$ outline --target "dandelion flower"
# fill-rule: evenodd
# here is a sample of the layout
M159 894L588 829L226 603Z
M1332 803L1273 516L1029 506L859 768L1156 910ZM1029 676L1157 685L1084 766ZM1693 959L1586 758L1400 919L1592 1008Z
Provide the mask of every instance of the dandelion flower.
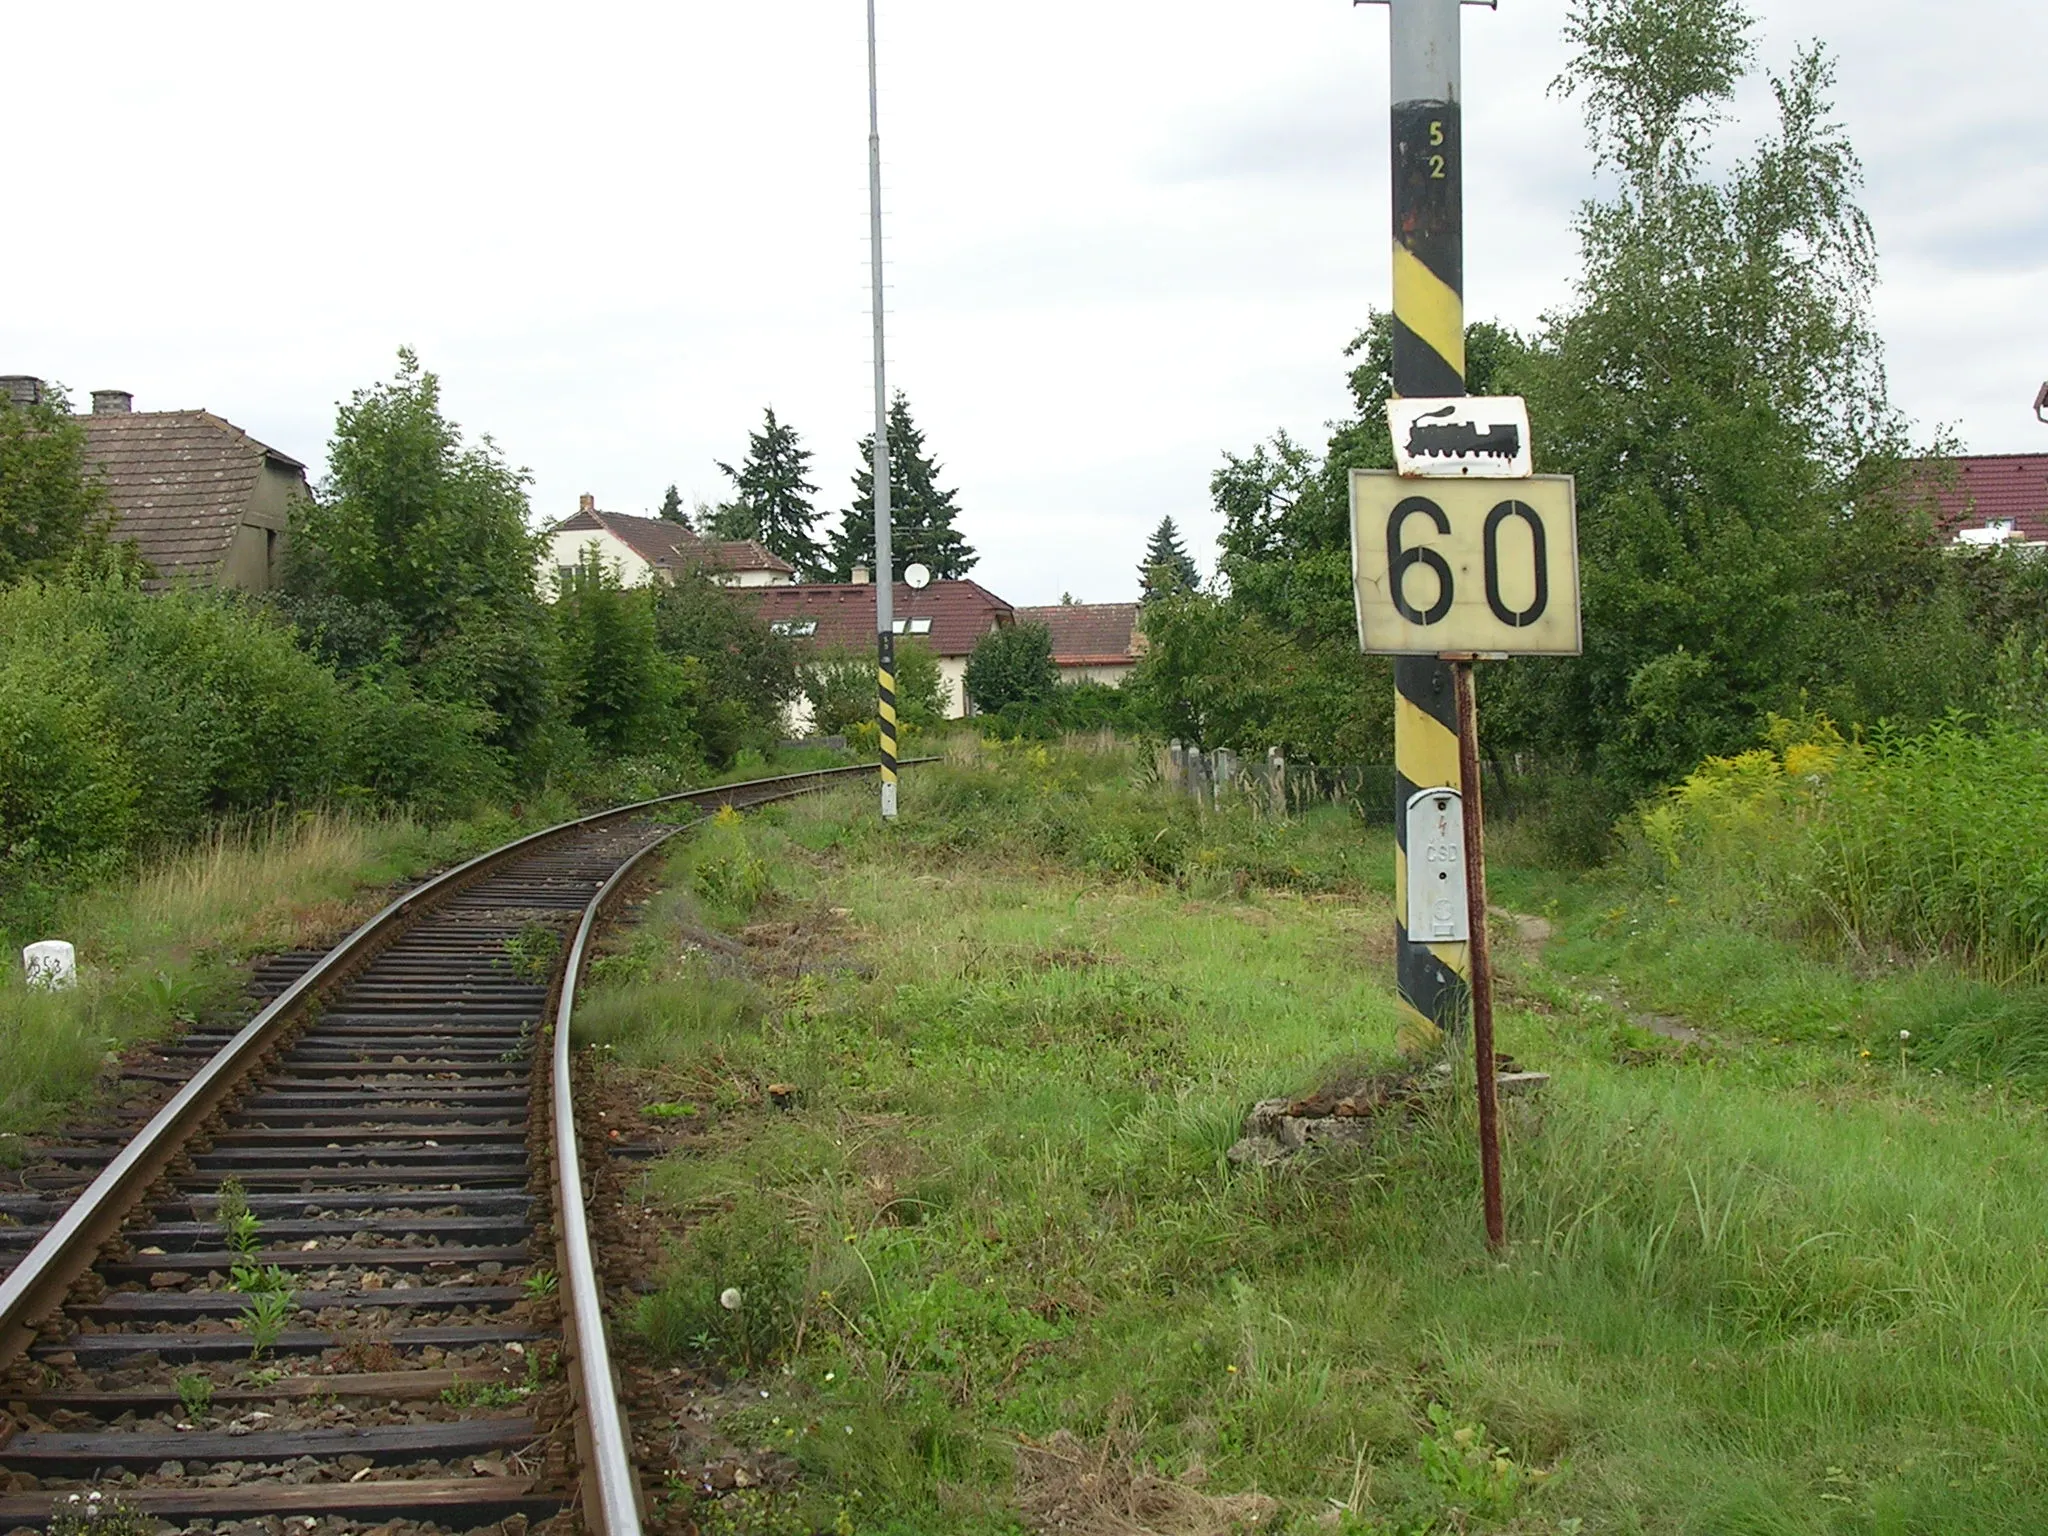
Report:
M719 1300L721 1307L728 1311L736 1311L740 1308L742 1300L741 1291L736 1287L727 1287L720 1293Z

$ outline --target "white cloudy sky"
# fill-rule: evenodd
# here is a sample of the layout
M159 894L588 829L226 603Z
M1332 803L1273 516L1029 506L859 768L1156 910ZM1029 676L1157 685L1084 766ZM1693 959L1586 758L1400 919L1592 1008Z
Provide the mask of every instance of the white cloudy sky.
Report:
M710 500L769 402L816 448L822 507L844 506L857 438L871 418L866 273L864 12L860 0L560 4L41 5L3 0L0 93L15 131L0 196L0 370L135 392L139 409L207 406L319 469L337 400L389 372L402 342L442 376L451 414L532 470L536 517L560 516L587 490L612 510L650 511L668 483ZM1172 513L1207 566L1215 529L1205 485L1221 451L1282 427L1313 441L1345 404L1341 345L1387 293L1386 10L1330 0L1037 0L1027 6L881 0L891 382L904 389L957 488L982 581L1015 603L1129 598L1146 535ZM1972 451L2048 449L2028 406L2048 366L2048 10L1987 0L1755 0L1767 65L1816 34L1840 57L1839 109L1865 162L1885 275L1878 308L1897 399L1924 429L1953 427ZM1594 186L1574 109L1544 93L1559 65L1562 0L1505 0L1465 11L1469 312L1526 326L1564 296L1573 268L1572 211Z

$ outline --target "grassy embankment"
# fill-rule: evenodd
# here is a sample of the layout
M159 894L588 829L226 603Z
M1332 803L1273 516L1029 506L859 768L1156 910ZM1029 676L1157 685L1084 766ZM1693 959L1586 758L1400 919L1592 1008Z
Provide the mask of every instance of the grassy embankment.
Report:
M160 1036L215 1009L235 1006L241 989L238 964L251 955L333 939L373 911L387 887L582 812L560 795L529 800L516 815L495 809L430 824L403 816L307 811L216 833L205 843L152 860L134 875L56 897L56 915L44 927L0 936L0 1139L41 1128L78 1104L103 1066L129 1045ZM22 984L19 949L44 936L66 938L78 946L81 985L62 994L31 992ZM800 748L767 758L749 751L714 783L842 765L845 754Z
M703 1129L651 1182L686 1232L638 1325L670 1355L752 1378L723 1427L737 1443L792 1455L804 1470L795 1494L727 1496L708 1530L1002 1531L1062 1498L1121 1532L1106 1510L1149 1500L1157 1530L1221 1530L1233 1506L1205 1501L1255 1490L1280 1502L1269 1529L1723 1532L1998 1532L2048 1529L2048 1266L2048 1148L2037 1098L1982 1078L1965 1052L1939 1077L1917 1060L1922 1032L2015 995L1902 964L1848 969L1759 934L1674 884L1499 870L1508 903L1549 909L1560 935L1542 956L1504 937L1503 1047L1556 1079L1509 1127L1510 1255L1496 1263L1479 1241L1471 1131L1460 1113L1414 1122L1372 1150L1261 1172L1224 1163L1246 1105L1390 1055L1388 848L1333 811L1286 825L1192 812L1125 785L1125 759L1009 752L918 774L888 835L861 791L713 824L674 854L675 879L585 1021L670 1118ZM719 945L685 941L703 923L745 936L752 976L735 976ZM1630 1023L1642 1011L1680 1013L1709 1038L1684 1046ZM795 1086L795 1108L770 1108L769 1083Z
M102 1065L130 1044L153 1038L236 1000L242 981L236 966L248 956L334 937L371 911L387 885L506 839L520 826L506 814L488 814L431 828L403 819L312 812L241 832L217 834L210 842L157 860L136 875L68 896L47 932L0 934L7 960L0 968L0 1137L40 1128L87 1093ZM39 937L65 937L79 948L80 985L59 993L31 992L21 980L19 945Z

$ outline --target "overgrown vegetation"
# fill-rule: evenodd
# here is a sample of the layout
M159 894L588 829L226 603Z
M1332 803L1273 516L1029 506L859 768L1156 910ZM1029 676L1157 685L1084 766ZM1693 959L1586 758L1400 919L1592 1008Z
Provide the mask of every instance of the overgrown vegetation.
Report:
M794 652L729 593L693 571L658 589L621 590L615 573L588 562L549 607L538 584L539 541L528 529L527 480L486 436L472 444L443 412L439 381L404 351L394 379L356 393L339 411L326 481L296 509L283 590L266 600L194 588L151 594L130 548L105 544L105 497L85 460L83 433L60 390L27 407L0 402L0 931L39 926L62 896L239 819L275 810L358 805L440 819L544 792L612 799L672 787L772 745L797 680Z
M59 992L31 991L14 963L0 968L0 1138L33 1128L88 1088L97 1073L126 1046L237 1004L242 979L235 967L253 952L292 948L350 925L381 885L503 841L522 825L501 812L429 828L401 818L374 818L358 813L318 812L219 830L192 847L150 859L137 872L72 892L29 881L0 888L0 929L10 940L60 932L79 943L79 985ZM528 813L544 820L563 806L538 801Z
M804 1480L772 1502L790 1530L827 1530L849 1508L861 1530L1006 1531L1020 1508L1078 1519L1085 1488L1214 1522L1267 1509L1273 1531L2031 1531L2048 1510L2034 1229L2048 1214L2040 1110L1959 1060L1937 1076L1896 1020L1953 973L1833 968L1733 923L1657 924L1667 892L1503 868L1503 899L1551 908L1555 953L1537 954L1503 929L1502 1048L1555 1075L1541 1100L1512 1102L1508 1156L1511 1251L1496 1264L1479 1238L1473 1146L1462 1099L1387 1125L1371 1148L1265 1172L1224 1161L1248 1102L1388 1062L1394 1032L1385 838L1334 812L1294 826L1161 804L1128 755L994 748L910 776L895 834L881 834L864 795L780 808L719 828L721 862L742 842L770 877L759 901L716 920L694 900L691 850L591 1025L660 1105L690 1105L694 1140L653 1176L680 1225L670 1273L641 1316L646 1337L676 1358L747 1376L770 1396L724 1426L741 1444L795 1456ZM1671 996L1617 996L1612 978L1733 999L1735 1016L1695 1015L1713 1037L1682 1045L1636 1021ZM769 948L741 981L728 948L687 938L706 922L759 935L802 931L804 966ZM1180 850L1130 861L1084 834L1123 823ZM693 1000L712 973L733 1003L710 1019Z
M1579 773L1611 820L1635 797L1756 742L1769 715L1822 710L1844 726L1919 731L1958 709L1993 716L2015 702L1994 683L2001 647L2031 654L2048 639L2048 566L2002 551L1945 549L1923 506L1940 443L1915 444L1889 403L1870 304L1877 268L1874 234L1857 204L1861 167L1830 103L1835 66L1820 43L1802 45L1766 77L1776 120L1747 148L1726 141L1729 104L1759 74L1754 13L1740 1L1576 0L1564 22L1571 58L1554 88L1580 103L1605 185L1579 212L1580 277L1533 335L1481 322L1467 328L1467 381L1472 393L1527 396L1539 469L1577 477L1586 655L1489 669L1482 689L1487 749L1499 760ZM1349 348L1354 418L1338 424L1321 453L1284 435L1226 458L1211 487L1224 527L1217 589L1154 597L1145 608L1150 649L1131 686L1155 728L1189 741L1334 765L1391 762L1391 683L1385 662L1357 655L1350 578L1347 478L1351 469L1389 467L1390 321L1379 314Z

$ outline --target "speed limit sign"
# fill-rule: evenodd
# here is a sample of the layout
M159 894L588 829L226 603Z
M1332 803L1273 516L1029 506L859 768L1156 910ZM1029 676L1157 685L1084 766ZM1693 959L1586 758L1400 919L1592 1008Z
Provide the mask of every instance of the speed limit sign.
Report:
M1354 586L1361 646L1365 652L1382 654L1575 655L1582 650L1574 488L1571 476L1544 475L1512 480L1421 479L1356 468L1350 473Z

